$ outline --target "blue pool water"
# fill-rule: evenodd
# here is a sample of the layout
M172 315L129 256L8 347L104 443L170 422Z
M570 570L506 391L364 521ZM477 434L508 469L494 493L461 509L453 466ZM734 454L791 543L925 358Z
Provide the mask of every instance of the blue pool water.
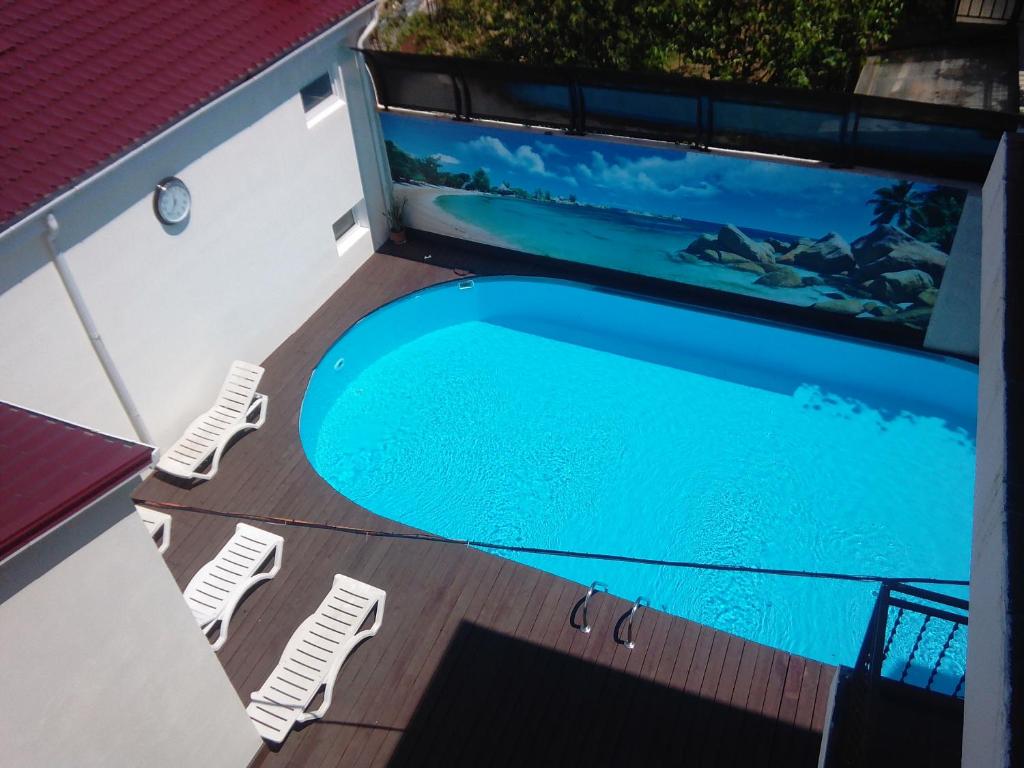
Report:
M964 579L968 578L973 490L976 369L968 365L645 300L559 281L521 278L485 278L433 287L388 305L359 322L330 349L312 375L300 418L301 441L314 468L338 491L373 512L434 534L482 541L669 559L837 572ZM513 553L513 559L585 584L598 579L624 599L646 595L657 608L825 662L851 664L858 650L873 603L872 584L703 571ZM960 677L963 653L952 653L942 674Z

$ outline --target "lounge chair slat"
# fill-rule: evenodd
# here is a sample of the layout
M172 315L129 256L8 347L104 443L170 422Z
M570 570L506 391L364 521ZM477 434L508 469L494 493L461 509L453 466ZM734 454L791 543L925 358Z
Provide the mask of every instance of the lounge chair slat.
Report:
M280 720L284 720L284 717L269 710L263 707L259 707L260 711L273 717Z
M275 678L277 682L283 684L288 685L300 690L304 690L308 687L302 683L298 683L282 675L280 675ZM310 682L310 678L305 678L306 682Z
M165 452L157 464L157 470L186 479L205 480L215 476L221 454L234 436L242 431L260 428L266 419L267 397L255 391L265 371L262 367L235 360L229 371L213 406L190 424L176 443ZM199 470L208 461L210 465L207 471Z
M303 649L297 649L296 652L301 654L318 662L325 663L329 660L319 657L310 652Z
M336 645L340 643L340 641L329 638L319 633L315 632L311 630L310 632L313 636L318 638L323 641L331 644Z
M288 642L277 666L260 689L253 693L248 709L252 722L263 738L272 743L281 743L295 724L321 718L330 706L334 684L341 666L353 648L363 640L376 634L382 623L386 595L383 591L337 573L330 592L325 596L317 610L299 625ZM356 597L363 605L354 618L356 627L360 627L375 610L376 615L373 625L367 630L356 633L334 629L331 625L350 626L328 615L339 610L332 603L342 600L342 595ZM315 711L306 711L321 688L325 688L323 702ZM285 704L281 700L292 687L300 694L293 704ZM333 640L330 635L337 635L341 640Z
M300 677L310 682L317 682L314 678L304 675L298 672L287 667L282 665L282 669L290 674Z
M290 658L289 661L290 662L306 668L310 670L315 673L319 673L320 670L318 668L311 666L300 660L295 658Z
M221 633L211 647L218 651L227 639L229 622L235 608L246 593L260 582L273 578L280 569L284 538L243 523L239 523L234 534L213 559L207 563L193 576L184 592L185 597L200 628L208 634L219 624ZM238 552L243 537L252 542L258 544L258 548L246 547L255 554L251 556ZM265 573L258 572L264 563L272 557L273 563L269 571Z
M286 692L279 688L275 686L269 686L271 689L284 696L292 699L297 702L302 700L301 698L292 694Z
M365 604L360 604L343 599L339 597L334 599L337 601L343 603L355 608L360 609Z
M342 590L346 595L350 595L355 598L358 599L362 596L361 595L357 595L347 590Z

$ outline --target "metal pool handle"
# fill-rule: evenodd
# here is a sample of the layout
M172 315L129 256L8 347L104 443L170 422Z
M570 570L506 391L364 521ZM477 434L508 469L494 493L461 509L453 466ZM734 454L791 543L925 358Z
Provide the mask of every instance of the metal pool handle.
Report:
M580 629L583 633L589 634L592 629L588 620L588 607L591 598L596 591L608 592L608 588L607 584L598 581L594 581L589 588L583 601L582 610L582 621Z
M625 648L632 650L635 646L633 639L633 620L637 611L641 606L650 607L650 601L643 596L639 596L633 605L629 613L627 628L627 640L625 644Z

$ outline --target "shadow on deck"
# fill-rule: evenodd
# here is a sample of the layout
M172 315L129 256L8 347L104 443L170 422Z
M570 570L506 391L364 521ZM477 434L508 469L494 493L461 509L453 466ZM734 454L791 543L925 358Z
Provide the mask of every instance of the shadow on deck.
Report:
M789 725L528 642L467 622L462 622L393 754L392 766L436 764L476 766L561 765L815 765L821 735Z
M964 703L962 699L926 690L883 678L874 681L876 688L872 694L867 674L844 668L839 671L831 732L825 749L828 768L907 768L911 766L927 766L931 768L957 768L961 767Z

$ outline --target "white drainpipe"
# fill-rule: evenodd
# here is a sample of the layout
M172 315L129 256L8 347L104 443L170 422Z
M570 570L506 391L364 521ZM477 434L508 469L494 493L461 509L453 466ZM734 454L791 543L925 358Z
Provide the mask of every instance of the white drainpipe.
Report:
M145 443L151 445L155 444L103 340L71 271L65 255L59 248L57 244L59 225L55 215L51 213L46 216L46 242L58 273L108 379L139 438Z
M377 166L383 205L382 213L390 207L393 196L393 183L391 178L390 169L383 146L383 139L376 116L377 106L374 87L365 62L361 53L357 53L359 73L368 119L373 127L373 151ZM382 9L384 4L383 0L377 0L372 19L358 39L356 48L363 49L379 23Z
M383 0L377 0L373 16L371 20L358 39L356 48L363 49L370 36L378 25L381 11L383 4Z

